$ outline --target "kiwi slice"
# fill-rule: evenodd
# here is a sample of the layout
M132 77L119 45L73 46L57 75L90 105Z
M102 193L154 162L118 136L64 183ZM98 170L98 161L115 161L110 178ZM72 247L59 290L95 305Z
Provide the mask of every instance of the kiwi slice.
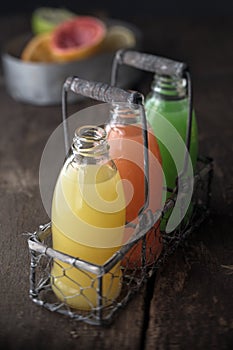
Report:
M76 16L76 14L64 8L39 7L32 14L31 22L32 32L35 34L47 33L52 31L57 25Z

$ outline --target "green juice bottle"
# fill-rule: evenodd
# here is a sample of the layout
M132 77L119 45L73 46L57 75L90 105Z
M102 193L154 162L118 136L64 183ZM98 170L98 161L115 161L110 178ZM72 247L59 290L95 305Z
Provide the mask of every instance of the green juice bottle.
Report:
M164 192L164 200L168 199L171 195L171 191L175 188L178 174L176 160L178 153L179 160L184 161L184 152L186 152L186 148L179 145L186 144L186 135L188 122L189 106L189 102L187 94L187 79L169 75L155 74L151 89L145 100L145 108L148 121L150 124L158 141L162 159L165 184L168 190ZM193 169L194 172L195 170L198 152L198 131L196 118L194 110L192 112L192 122L190 143L189 152ZM168 219L172 211L168 211L161 223L161 230L165 230ZM190 205L185 218L186 220L191 215L192 209L192 205ZM182 150L178 150L180 146Z

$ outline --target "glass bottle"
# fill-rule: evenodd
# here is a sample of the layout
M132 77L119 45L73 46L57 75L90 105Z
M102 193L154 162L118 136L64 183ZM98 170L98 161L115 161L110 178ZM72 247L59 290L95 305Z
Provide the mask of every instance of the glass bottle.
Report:
M110 113L110 118L106 127L108 141L110 145L110 154L118 169L124 185L126 201L126 221L132 223L137 223L139 213L144 204L145 198L144 160L143 143L142 122L141 109L137 106L127 103L113 104ZM149 171L149 179L148 183L149 189L148 208L154 213L161 208L162 186L162 178L161 157L157 141L153 133L151 128L148 123L147 127L148 133L148 149ZM152 264L158 257L162 249L162 243L160 239L159 228L158 230L159 223L156 223L152 229L146 234L146 265ZM142 241L141 241L128 252L122 264L132 269L142 266ZM127 243L127 237L123 240Z
M109 155L109 146L106 139L106 132L102 128L94 126L84 126L76 130L69 154L59 175L55 188L53 197L51 218L52 224L52 241L54 249L94 264L102 265L107 260L119 249L122 243L125 221L125 200L123 188L118 170ZM51 282L53 291L60 300L73 308L80 309L90 309L97 306L98 295L97 291L98 285L96 275L81 270L55 259L51 272ZM103 276L102 289L102 305L107 305L117 298L121 289L121 277L120 262Z
M184 143L186 143L187 120L188 118L189 103L187 95L187 79L169 75L155 74L150 93L147 96L145 100L145 106L147 118L153 129L158 141L162 159L164 175L166 182L166 187L171 190L165 193L165 198L169 198L171 192L175 187L178 174L174 156L175 152L179 152L177 142L177 135L180 135ZM198 148L198 130L195 112L193 109L192 114L192 121L190 145L189 153L194 171L195 169L197 160ZM168 212L165 216L164 220L161 221L161 230L165 229L167 220L171 212ZM186 220L191 213L192 209L190 204L186 217ZM178 134L172 133L172 128L174 127ZM184 147L180 153L180 157L183 157ZM168 142L171 147L168 151Z

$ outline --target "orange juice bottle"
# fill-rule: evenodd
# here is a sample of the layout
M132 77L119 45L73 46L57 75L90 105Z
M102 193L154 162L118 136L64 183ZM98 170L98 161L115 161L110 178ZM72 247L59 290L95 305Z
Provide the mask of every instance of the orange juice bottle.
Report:
M143 207L145 199L144 192L145 192L144 171L144 152L142 127L141 118L141 110L137 107L126 103L116 105L112 104L111 116L106 128L108 140L110 147L110 154L116 164L124 184L126 203L126 222L137 222L139 211ZM149 188L149 203L148 208L154 213L161 208L162 194L162 180L161 157L157 141L149 125L148 126L148 140L149 180L148 184ZM159 231L159 223L156 223L147 234L146 239L146 265L152 264L160 254L162 247ZM138 241L140 242L132 248L126 256L123 263L131 268L140 267L142 262L142 241Z
M106 140L106 132L101 128L93 126L86 126L80 128L76 131L70 153L64 164L57 181L52 202L52 240L54 249L94 264L103 265L120 247L122 243L125 221L125 201L124 192L119 173L114 163L109 156L109 146ZM57 259L54 259L51 275L51 282L53 291L60 300L71 307L77 309L90 309L98 306L98 282L95 274L76 268ZM121 277L120 262L102 277L102 305L108 305L118 297L121 289Z

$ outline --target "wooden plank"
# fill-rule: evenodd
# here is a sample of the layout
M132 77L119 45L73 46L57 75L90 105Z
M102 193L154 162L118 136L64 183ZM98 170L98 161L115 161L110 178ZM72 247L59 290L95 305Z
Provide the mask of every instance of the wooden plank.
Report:
M221 266L221 260L217 257L209 246L202 242L200 234L198 238L194 238L184 250L179 249L159 276L154 292L154 296L151 305L149 327L147 332L146 349L154 348L159 349L170 348L168 349L193 348L199 349L208 348L216 348L221 349L228 348L232 344L233 326L232 312L233 308L232 296L233 284L233 280ZM211 229L206 226L199 232L203 235L211 233Z

